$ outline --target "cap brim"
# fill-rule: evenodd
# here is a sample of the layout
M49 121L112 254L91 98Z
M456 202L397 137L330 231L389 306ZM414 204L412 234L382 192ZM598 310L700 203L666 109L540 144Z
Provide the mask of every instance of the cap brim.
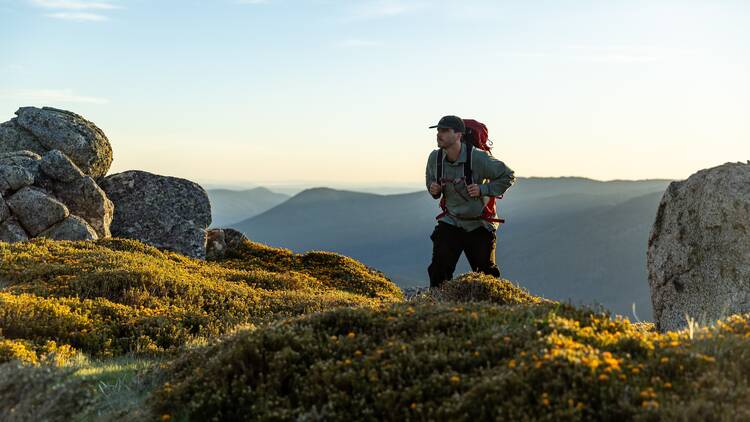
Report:
M440 125L435 125L428 127L429 128L450 128L450 126Z

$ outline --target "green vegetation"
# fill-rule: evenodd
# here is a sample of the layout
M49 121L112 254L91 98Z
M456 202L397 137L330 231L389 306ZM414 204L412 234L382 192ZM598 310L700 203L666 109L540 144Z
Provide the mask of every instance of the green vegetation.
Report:
M656 333L651 324L634 323L604 312L538 298L511 282L476 273L463 274L438 289L409 300L381 273L342 255L316 251L301 255L249 241L221 262L202 262L119 238L87 242L57 242L37 238L30 243L0 244L0 363L0 419L109 420L122 417L131 420L583 420L750 419L750 324L750 315L737 315L709 326L678 332Z
M253 265L260 259L230 260L225 265L191 259L174 253L163 252L133 240L109 239L93 242L58 242L36 238L33 242L10 244L0 242L0 336L17 341L0 343L0 360L18 356L29 362L38 362L37 350L53 341L97 357L116 356L126 353L158 353L171 350L195 338L214 338L241 324L258 324L279 318L293 316L340 306L376 306L403 299L401 291L381 274L370 272L360 263L335 254L314 252L304 255L295 255L283 249L256 248L248 242L246 253L250 257L256 252L270 263L288 262L294 270L283 270L280 265ZM321 270L323 277L316 279L314 261L330 267ZM337 285L334 275L341 275L341 286Z

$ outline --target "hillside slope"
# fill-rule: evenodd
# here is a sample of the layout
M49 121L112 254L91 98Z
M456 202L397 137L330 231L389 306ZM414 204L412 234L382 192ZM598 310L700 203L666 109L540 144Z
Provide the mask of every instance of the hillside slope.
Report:
M475 273L462 274L440 288L407 300L391 281L355 260L333 253L316 251L301 255L249 241L225 260L205 263L120 238L90 242L56 242L44 240L15 244L0 243L0 389L0 419L5 420L268 420L450 420L525 419L572 420L745 419L749 417L750 315L730 317L710 327L697 327L692 331L655 333L651 324L635 324L610 314L536 297L514 283Z
M222 227L246 219L270 209L288 199L288 195L277 193L263 187L255 187L257 188L242 190L220 189L208 189L207 193L211 203L212 227Z

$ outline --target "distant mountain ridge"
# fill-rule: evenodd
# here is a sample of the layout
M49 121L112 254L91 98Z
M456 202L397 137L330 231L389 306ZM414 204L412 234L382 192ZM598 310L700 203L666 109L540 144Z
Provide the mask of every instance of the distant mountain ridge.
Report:
M211 203L212 213L212 227L219 227L228 225L261 213L289 199L289 195L274 192L267 188L263 187L256 187L256 188L241 190L221 189L212 189L206 190Z
M499 229L497 257L503 276L521 283L533 293L557 299L588 303L598 302L619 313L629 315L634 302L639 318L650 319L651 311L645 269L646 240L660 199L670 180L602 181L576 177L554 178L519 178L516 183L498 203L499 212L508 222ZM424 191L392 195L383 195L325 188L310 188L269 209L232 225L253 240L299 252L313 249L335 251L359 260L382 271L401 286L427 285L426 268L430 261L432 245L429 236L436 222L434 218L439 212L438 203ZM454 275L469 271L468 263L462 255Z

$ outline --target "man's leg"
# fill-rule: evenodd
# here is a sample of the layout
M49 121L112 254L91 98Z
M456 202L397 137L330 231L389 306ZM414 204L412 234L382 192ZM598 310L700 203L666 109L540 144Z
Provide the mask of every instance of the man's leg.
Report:
M464 250L466 256L473 271L491 275L500 278L500 271L496 263L495 255L496 247L496 233L484 227L480 227L468 233Z
M428 272L430 280L430 287L439 287L444 281L452 279L457 262L463 249L462 229L453 225L439 221L429 238L433 240L432 262L428 267Z

